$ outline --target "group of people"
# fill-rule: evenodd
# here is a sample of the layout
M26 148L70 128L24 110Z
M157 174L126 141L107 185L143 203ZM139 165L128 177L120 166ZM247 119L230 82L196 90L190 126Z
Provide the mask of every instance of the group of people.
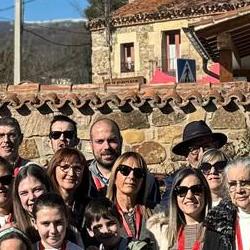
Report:
M220 149L227 141L226 135L219 133L213 133L204 121L195 121L190 123L183 129L183 141L173 147L173 153L184 156L187 162L186 166L175 171L171 176L162 199L158 182L148 170L146 162L139 153L130 151L122 153L122 136L118 125L114 121L107 118L101 118L95 121L90 128L90 144L94 158L87 161L83 153L78 150L77 124L67 116L58 115L51 121L49 136L54 154L45 167L19 156L18 150L23 138L20 126L16 119L9 117L0 118L0 249L12 248L17 250L34 249L78 250L83 249L92 250L153 249L240 249L250 249L250 242L247 237L250 226L250 157L232 160Z

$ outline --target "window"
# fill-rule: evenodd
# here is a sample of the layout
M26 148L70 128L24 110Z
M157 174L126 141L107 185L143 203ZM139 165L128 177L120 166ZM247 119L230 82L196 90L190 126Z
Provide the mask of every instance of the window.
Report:
M134 72L134 43L124 43L126 44L121 44L121 72Z
M180 30L172 30L174 31L170 31L164 32L163 37L163 46L162 65L163 71L164 71L173 75L175 75L176 67L176 59L180 57L180 46L181 42L180 37Z

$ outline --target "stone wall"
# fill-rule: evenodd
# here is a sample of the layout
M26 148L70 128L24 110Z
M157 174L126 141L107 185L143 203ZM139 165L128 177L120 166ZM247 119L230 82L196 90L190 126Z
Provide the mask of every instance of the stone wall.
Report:
M192 18L188 19L171 20L152 23L119 27L114 28L112 32L112 52L111 57L113 73L112 73L114 78L138 76L144 76L148 82L151 78L156 65L162 66L162 62L161 62L163 50L162 43L163 32L180 29L181 31L181 45L180 54L181 58L191 58L196 60L197 76L200 77L204 75L202 68L202 59L189 40L182 28L187 28L190 23L200 20L200 18ZM109 67L108 58L108 48L106 42L106 38L104 30L91 31L92 47L92 82L97 83L101 83L103 78L108 78ZM133 72L121 73L121 44L125 43L134 43L135 63L135 71Z
M135 150L143 155L152 171L156 173L165 173L182 164L184 159L172 154L171 149L173 145L181 140L182 132L185 125L194 120L205 120L214 131L227 133L229 141L225 148L230 154L247 155L249 151L249 137L250 118L249 114L250 97L250 83L227 83L222 85L208 85L187 84L159 85L151 86L146 84L142 85L116 86L108 85L104 86L94 85L53 86L34 84L25 84L17 86L0 85L0 116L14 116L20 122L24 135L24 140L20 152L23 157L28 158L43 164L52 154L48 137L50 122L55 114L64 114L69 116L78 123L78 133L81 140L79 148L89 160L92 156L89 141L89 129L93 121L102 115L115 120L120 126L124 140L123 150Z

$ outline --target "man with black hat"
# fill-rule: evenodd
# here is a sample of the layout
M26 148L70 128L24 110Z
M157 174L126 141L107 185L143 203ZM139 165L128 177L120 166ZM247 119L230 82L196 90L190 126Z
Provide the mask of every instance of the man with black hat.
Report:
M192 167L196 167L204 151L211 148L215 148L220 149L227 141L227 136L222 133L213 133L207 124L202 120L198 121L194 121L187 124L184 129L183 134L183 140L172 148L172 152L177 155L185 156L187 161Z
M227 136L222 133L213 133L207 124L202 120L198 121L194 121L187 124L184 129L183 134L183 140L172 148L172 152L177 155L184 156L191 167L197 167L198 164L202 156L204 151L214 148L218 149L225 145L227 141ZM165 206L168 204L169 190L168 185L170 188L174 177L177 170L167 177L165 181L167 185L166 186L166 190L162 197L161 204Z

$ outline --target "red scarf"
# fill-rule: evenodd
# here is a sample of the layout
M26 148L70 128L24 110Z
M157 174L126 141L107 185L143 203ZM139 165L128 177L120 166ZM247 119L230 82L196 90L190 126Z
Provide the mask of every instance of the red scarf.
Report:
M19 172L21 167L22 159L21 157L18 157L18 159L14 167L14 176L16 177L17 176Z
M179 231L178 236L178 250L185 250L185 240L184 227L182 226ZM200 242L197 240L196 240L193 245L192 250L200 250Z
M93 180L98 191L105 187L106 186L102 183L101 182L98 177L94 176L92 176Z
M241 233L239 221L239 218L237 218L236 221L236 226L235 224L236 232L236 236L237 246L238 250L243 250L243 246Z
M141 209L139 205L136 205L135 210L135 225L136 227L135 234L134 236L125 218L124 213L118 203L116 203L117 208L122 218L124 228L128 236L128 237L132 237L138 240L139 240L141 230L142 222L142 214Z

